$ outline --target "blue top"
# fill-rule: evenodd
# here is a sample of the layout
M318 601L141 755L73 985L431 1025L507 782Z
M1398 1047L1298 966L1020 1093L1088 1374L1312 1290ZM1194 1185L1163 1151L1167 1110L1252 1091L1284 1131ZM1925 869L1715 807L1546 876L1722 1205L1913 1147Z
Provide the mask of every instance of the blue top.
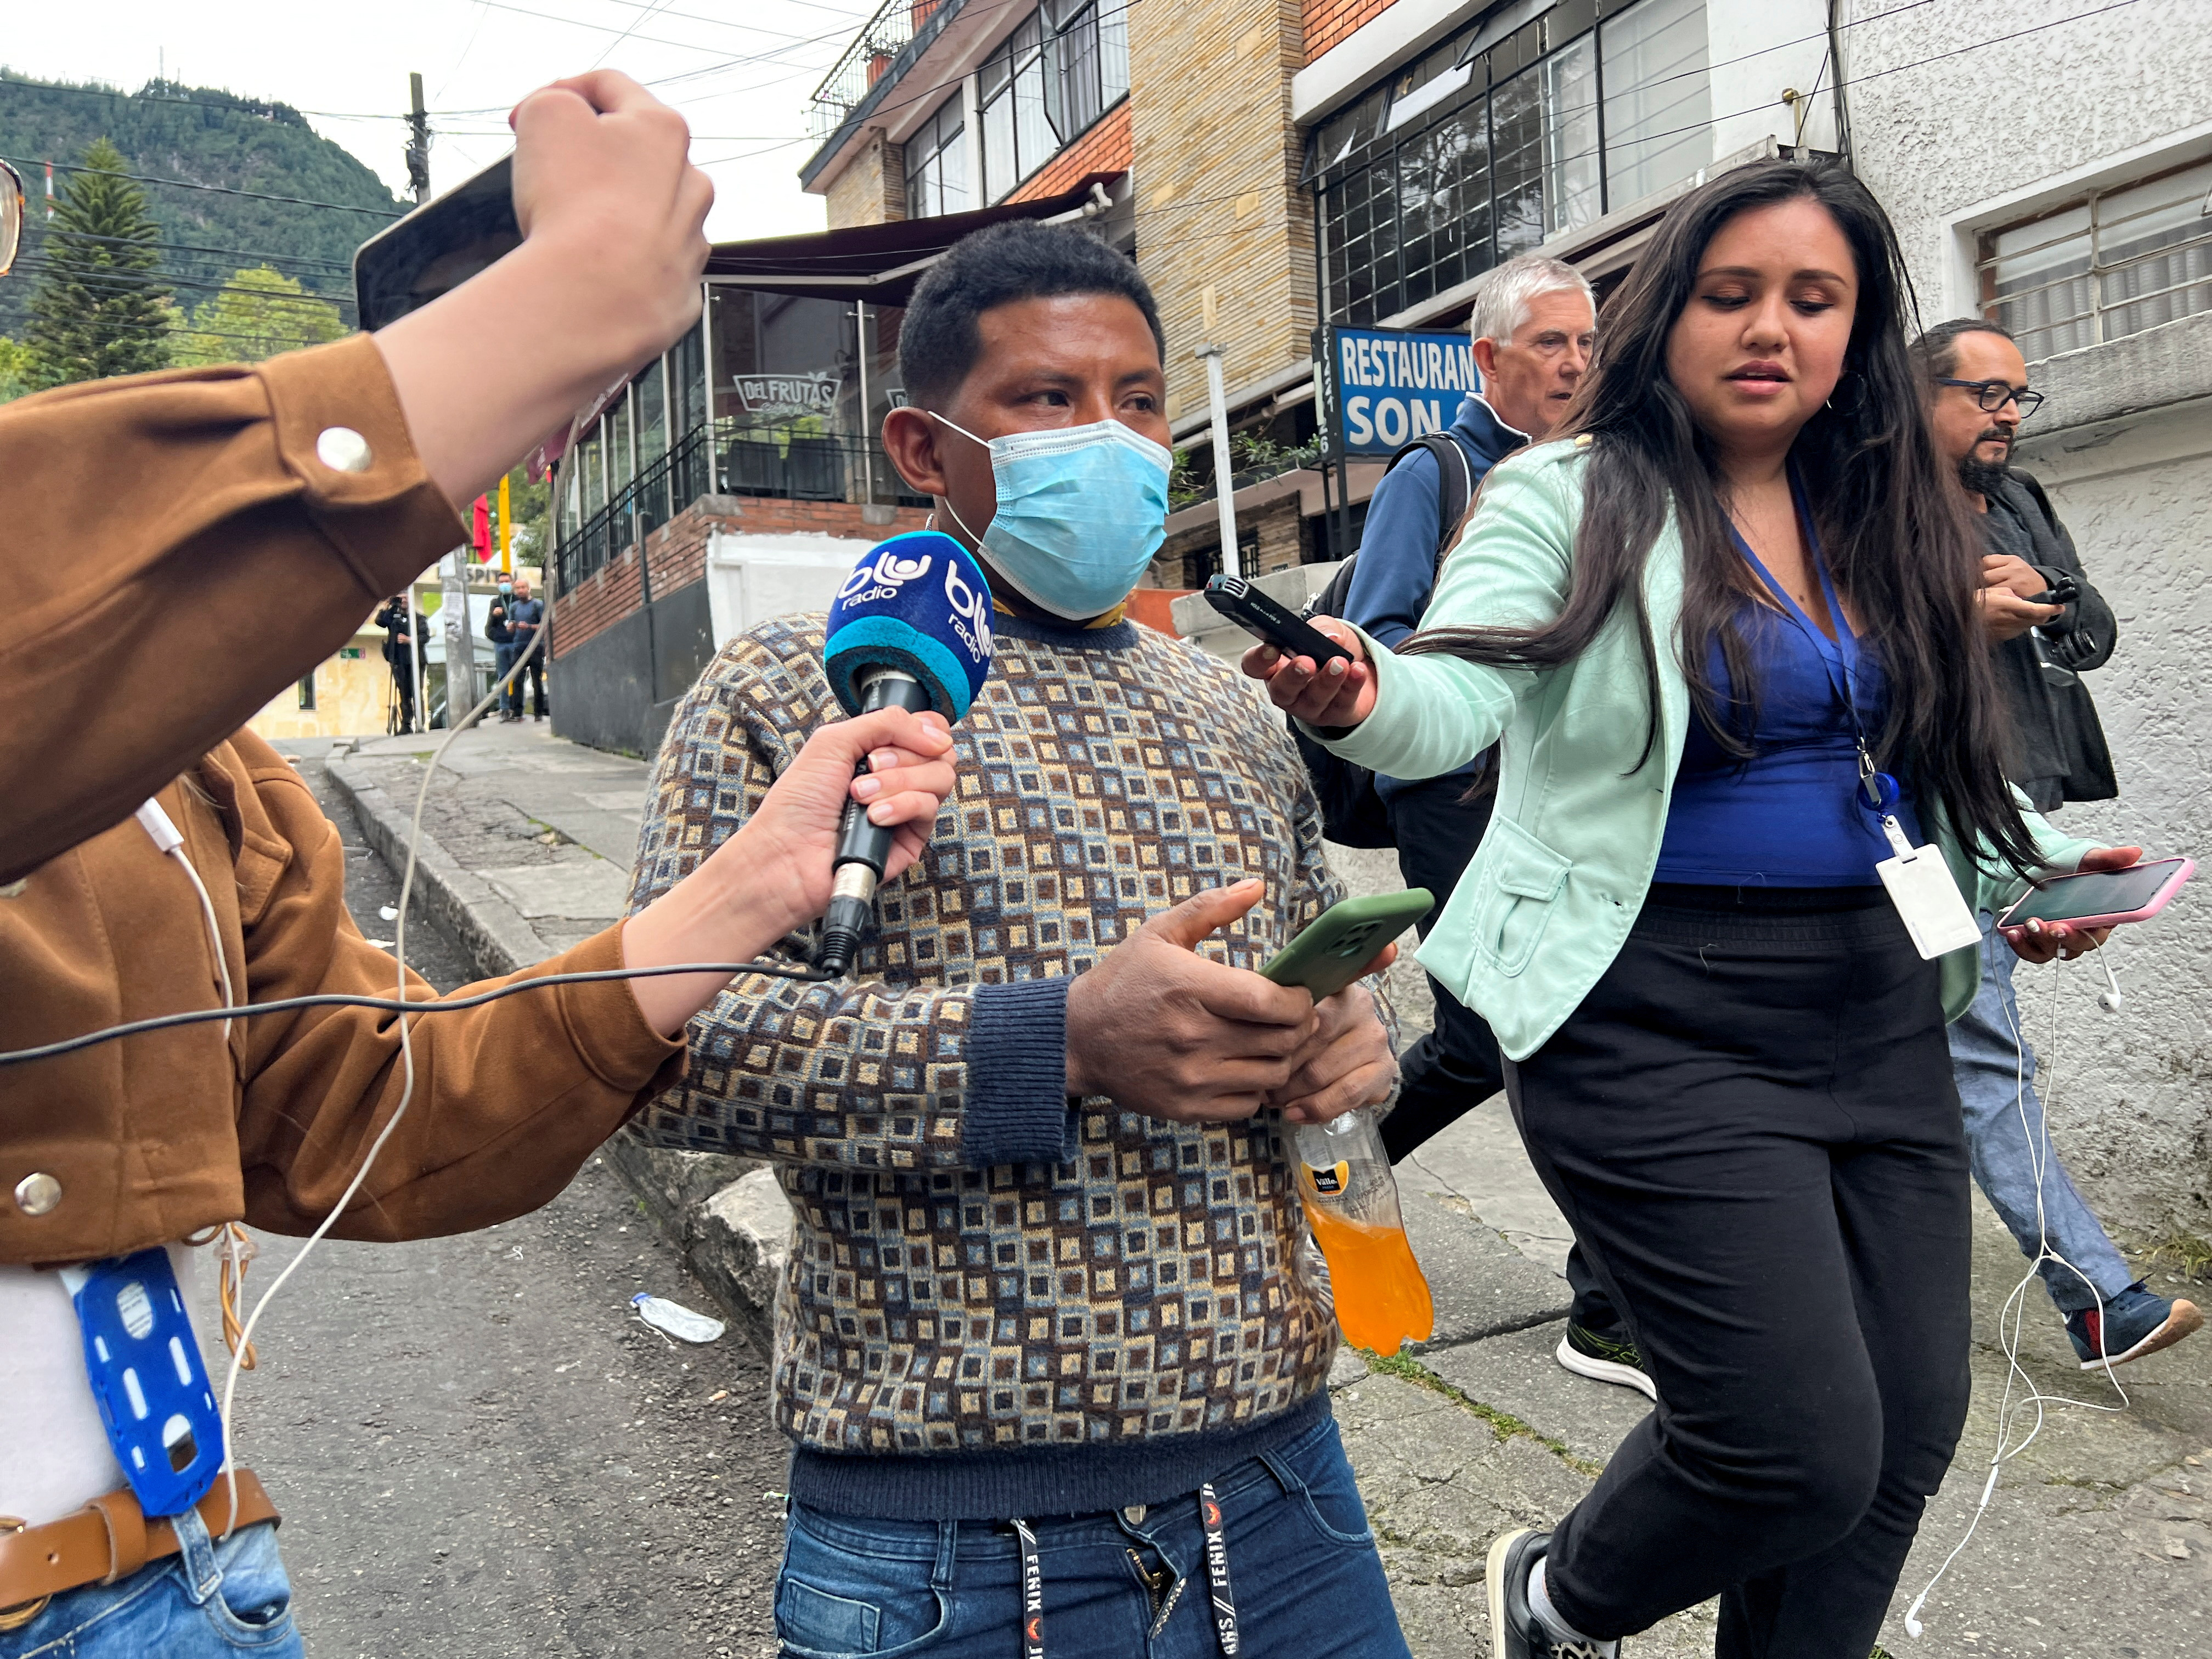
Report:
M1758 705L1752 759L1741 763L1724 753L1700 719L1689 723L1653 880L1706 884L1813 887L1878 885L1875 865L1893 852L1860 790L1859 734L1878 732L1886 714L1887 688L1879 657L1862 652L1838 601L1801 501L1801 524L1838 635L1832 641L1790 599L1739 534L1735 545L1772 592L1783 613L1745 598L1735 620L1757 670ZM1732 688L1717 641L1708 659L1708 674L1725 706ZM1893 810L1909 842L1923 842L1911 798L1904 794Z
M1418 628L1434 593L1442 495L1437 459L1425 449L1408 454L1379 482L1370 501L1343 617L1394 650ZM1478 487L1496 462L1528 443L1528 435L1504 423L1479 393L1468 393L1448 433L1457 441L1470 464L1471 487ZM1407 786L1397 779L1377 777L1377 792L1387 799ZM1474 769L1471 763L1449 775L1465 776Z

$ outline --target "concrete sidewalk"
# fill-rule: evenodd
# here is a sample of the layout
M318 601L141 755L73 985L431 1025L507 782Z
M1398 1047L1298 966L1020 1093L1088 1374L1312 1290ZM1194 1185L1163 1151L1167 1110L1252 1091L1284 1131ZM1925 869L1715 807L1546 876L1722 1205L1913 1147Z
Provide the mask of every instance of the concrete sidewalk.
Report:
M1435 1293L1437 1331L1419 1351L1378 1363L1346 1352L1332 1379L1339 1419L1361 1480L1409 1641L1419 1659L1449 1659L1487 1650L1482 1561L1488 1539L1504 1526L1549 1523L1576 1502L1645 1407L1640 1395L1570 1376L1550 1358L1564 1328L1567 1228L1531 1170L1500 1097L1475 1110L1401 1168L1408 1228ZM1965 1532L1986 1481L2008 1369L1996 1344L1998 1312L2023 1266L2010 1239L1977 1200L1975 1395L1968 1431L1952 1474L1931 1505L1882 1642L1893 1654L2112 1655L2172 1659L2212 1649L2202 1626L2212 1600L2212 1520L2203 1496L2212 1473L2212 1340L2203 1337L2121 1370L2126 1409L2057 1408L2024 1453L2008 1461L1981 1527L1924 1611L1926 1642L1916 1645L1903 1630L1903 1612ZM463 733L426 801L418 891L486 973L507 971L586 937L620 915L649 769L646 763L577 747L531 722ZM749 1160L649 1151L618 1137L609 1154L702 1279L760 1343L788 1248L789 1211L771 1174ZM330 775L357 805L365 836L397 868L433 738L368 740L330 762ZM2024 1373L2040 1391L2116 1407L2111 1385L2080 1373L2041 1288L2031 1286L2021 1348ZM1680 1615L1627 1644L1635 1659L1711 1653L1711 1607ZM1356 892L1399 885L1389 855L1346 852L1339 865ZM1427 994L1410 962L1394 971L1409 1042L1427 1024ZM2203 1296L2206 1288L2154 1278L2164 1293Z

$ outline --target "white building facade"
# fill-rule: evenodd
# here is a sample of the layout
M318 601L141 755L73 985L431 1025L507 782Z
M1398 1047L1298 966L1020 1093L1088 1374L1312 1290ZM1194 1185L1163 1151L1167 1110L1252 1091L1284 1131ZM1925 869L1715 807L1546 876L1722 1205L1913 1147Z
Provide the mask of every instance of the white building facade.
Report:
M2067 808L2060 822L2076 834L2212 860L2212 5L2069 0L1944 1L1906 9L1887 0L1838 0L1851 160L1897 222L1927 322L1979 313L2014 328L2046 403L2024 429L2014 461L2045 483L2095 583L2119 617L2119 645L2109 665L2088 676L2119 774L2119 800ZM2125 995L2118 1015L2096 1006L2104 976L2087 968L2022 970L2018 980L2031 1038L2057 1081L2050 1116L2061 1152L2095 1206L2135 1244L2212 1233L2212 868L2160 918L2120 932L2111 947Z

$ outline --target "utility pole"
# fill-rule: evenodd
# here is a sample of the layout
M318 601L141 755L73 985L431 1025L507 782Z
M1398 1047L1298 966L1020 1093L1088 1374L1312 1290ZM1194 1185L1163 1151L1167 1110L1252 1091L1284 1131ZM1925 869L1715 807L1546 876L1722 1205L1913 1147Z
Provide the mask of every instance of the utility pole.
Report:
M1243 575L1237 543L1231 463L1222 362L1224 348L1217 343L1200 346L1194 354L1206 363L1211 416L1210 439L1213 453L1217 504L1222 543L1220 569L1231 576ZM1215 337L1218 319L1217 288L1210 283L1201 289L1202 328L1206 337Z
M1224 347L1211 343L1199 347L1195 355L1205 362L1211 411L1211 442L1214 457L1216 497L1222 542L1221 568L1225 574L1241 576L1228 425L1221 361Z
M429 155L429 136L424 104L422 76L419 72L410 74L411 111L409 118L410 136L404 154L410 185L418 207L428 201L430 191Z

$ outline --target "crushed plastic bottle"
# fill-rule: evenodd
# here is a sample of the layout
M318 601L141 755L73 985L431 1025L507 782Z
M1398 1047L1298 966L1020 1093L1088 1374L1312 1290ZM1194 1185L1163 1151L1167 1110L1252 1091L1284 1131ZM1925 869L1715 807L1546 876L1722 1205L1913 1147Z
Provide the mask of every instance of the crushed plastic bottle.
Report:
M1395 1354L1405 1340L1424 1341L1434 1332L1431 1293L1405 1233L1394 1176L1372 1113L1364 1110L1343 1114L1325 1125L1299 1125L1295 1138L1300 1160L1300 1188L1310 1230L1325 1258L1337 1322L1346 1340L1381 1354Z
M684 1341L696 1344L708 1344L718 1340L726 1330L725 1322L666 1299L640 1291L630 1301L637 1317L651 1327Z

